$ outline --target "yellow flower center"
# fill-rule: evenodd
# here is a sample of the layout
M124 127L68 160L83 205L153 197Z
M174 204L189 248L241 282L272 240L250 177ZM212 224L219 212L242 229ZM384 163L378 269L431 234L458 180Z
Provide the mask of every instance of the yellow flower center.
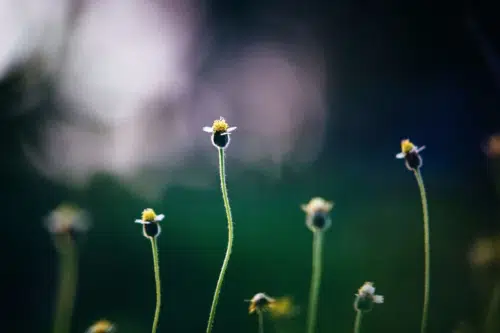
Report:
M229 126L226 121L222 118L221 119L215 120L214 121L212 126L212 130L215 132L226 132Z
M415 147L413 143L410 140L406 139L401 141L401 149L402 153L407 154L412 151Z
M55 209L57 210L60 214L66 216L70 216L74 215L77 211L78 208L75 205L64 203L60 205Z
M75 219L78 214L78 210L77 206L70 204L65 204L65 203L58 206L55 211L57 215L58 223L60 226L61 230L69 230L75 222Z
M144 221L149 222L154 222L157 216L153 209L149 208L147 208L142 213L142 217L140 218Z

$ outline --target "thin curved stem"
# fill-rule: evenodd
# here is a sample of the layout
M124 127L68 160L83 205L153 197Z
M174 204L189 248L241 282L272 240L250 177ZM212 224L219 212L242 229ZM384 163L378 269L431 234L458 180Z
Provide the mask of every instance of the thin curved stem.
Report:
M322 268L322 261L323 231L313 231L313 243L312 266L312 274L310 292L309 301L308 320L307 333L313 333L316 325L317 309L319 294L321 278Z
M257 312L259 329L258 330L259 333L264 333L264 328L263 315L262 311L258 310Z
M77 278L78 272L78 259L76 247L73 240L69 234L56 236L56 246L58 250L60 259L59 270L59 285L57 295L57 303L55 313L53 332L56 333L66 333L70 332L71 326L71 321L73 312L76 293Z
M495 332L495 323L496 315L498 311L498 306L500 295L500 281L496 282L492 292L492 296L488 307L487 314L485 320L485 332Z
M360 333L361 324L362 316L362 311L358 310L356 311L356 315L354 327L354 333Z
M159 256L157 242L156 237L149 237L151 242L155 278L156 296L156 305L153 323L152 328L152 333L156 333L159 321L160 312L161 308L161 281L160 277Z
M212 303L208 322L206 330L207 333L210 333L212 329L216 313L216 309L224 278L228 265L232 249L234 236L233 233L233 221L229 202L226 182L225 175L225 156L224 149L219 148L219 163L220 183L223 201L225 209L227 219L228 227L228 241L227 248L224 260L221 269L214 294Z
M421 327L421 333L425 333L427 324L428 313L428 309L430 290L430 244L429 237L430 233L429 228L429 219L428 206L425 186L424 183L423 178L419 170L414 170L414 174L420 191L423 214L424 238L424 251L425 257L424 280L424 296L422 316Z

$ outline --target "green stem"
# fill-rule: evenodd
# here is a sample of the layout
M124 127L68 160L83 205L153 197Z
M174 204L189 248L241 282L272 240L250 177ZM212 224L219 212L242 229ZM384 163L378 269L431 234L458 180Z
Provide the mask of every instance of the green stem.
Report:
M257 309L258 321L259 328L258 332L260 333L264 333L264 328L263 315L262 311L258 310Z
M500 282L496 282L492 292L492 296L489 304L487 313L485 321L485 332L495 332L495 323L494 319L497 317L495 316L498 311L498 304L500 296Z
M358 333L360 332L362 316L362 311L358 310L355 312L357 313L356 315L354 329L354 333Z
M426 190L424 184L423 178L419 170L415 170L414 172L417 183L420 191L423 214L424 234L424 249L425 257L424 280L424 296L422 317L421 326L421 333L425 333L427 324L428 310L430 287L430 248L429 233L430 235L429 226L429 219L428 206L426 194Z
M312 276L311 283L309 301L308 320L308 324L307 333L313 333L316 325L317 309L319 294L321 278L322 266L322 251L323 235L323 231L318 230L313 232L313 243L312 266Z
M69 333L70 331L75 298L76 294L77 275L78 270L77 253L73 240L69 234L65 234L56 236L56 246L58 250L60 258L59 271L59 288L57 294L57 303L55 313L53 332L56 333Z
M155 276L156 294L156 305L153 323L152 328L152 333L156 333L158 325L160 313L161 305L161 282L160 275L159 258L157 242L156 237L149 237L151 242L152 251L153 257L154 272Z
M207 333L211 332L215 317L216 309L222 285L229 261L232 249L233 241L233 223L230 205L229 202L225 177L225 156L224 149L219 149L219 163L220 183L223 200L228 224L228 241L227 248L224 260L221 269L214 294L212 303L208 322L206 330Z

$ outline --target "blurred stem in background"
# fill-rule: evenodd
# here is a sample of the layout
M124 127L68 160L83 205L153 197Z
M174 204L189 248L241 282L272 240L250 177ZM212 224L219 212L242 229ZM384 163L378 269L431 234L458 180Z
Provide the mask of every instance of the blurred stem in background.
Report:
M71 328L71 322L74 306L76 291L78 268L78 261L76 245L70 233L55 236L55 241L59 256L59 275L57 296L54 322L53 333L69 333Z
M500 201L500 158L495 158L490 161L490 163L492 170L492 175L495 188L496 192L497 200Z
M307 333L313 333L316 325L317 311L321 278L322 268L322 257L323 235L323 230L317 230L313 232L312 269L312 274L310 292L309 301L308 320L308 324Z
M362 316L362 311L357 309L356 314L354 329L354 333L359 333L360 331Z
M484 151L489 158L489 162L488 164L491 168L491 172L498 199L500 199L500 134L495 134L491 136L486 144Z
M493 180L496 192L497 200L500 200L500 137L497 133L497 135L493 135L490 139L487 152L490 159L489 164L491 165L492 173ZM498 307L500 299L500 282L498 279L494 285L490 302L488 307L486 316L485 321L485 331L493 333L498 331Z
M497 327L498 313L498 306L500 299L500 281L497 281L494 286L491 295L491 299L489 303L485 320L485 332L491 333L495 333L499 331Z

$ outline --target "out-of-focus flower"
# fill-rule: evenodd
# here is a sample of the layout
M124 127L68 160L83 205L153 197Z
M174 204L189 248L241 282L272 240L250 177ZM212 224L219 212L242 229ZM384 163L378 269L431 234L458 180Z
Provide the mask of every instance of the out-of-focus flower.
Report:
M355 294L356 298L355 297L354 307L356 311L362 311L367 312L372 310L373 304L382 304L384 301L384 297L381 295L375 295L375 288L372 282L365 282L359 289L357 294Z
M90 219L88 213L74 205L68 204L61 204L48 215L45 220L45 224L50 233L55 234L70 234L86 232L90 226Z
M491 158L497 157L500 156L500 134L493 134L488 140L485 149L486 154Z
M335 204L331 201L327 201L320 197L316 197L312 198L308 204L302 204L301 208L306 214L306 224L311 231L323 231L329 228L331 224L329 214Z
M500 265L500 235L493 235L495 236L490 236L478 238L472 246L469 252L469 260L470 264L476 267L484 267L496 265Z
M280 317L284 317L292 315L297 312L297 308L290 297L273 298L264 293L256 293L249 302L250 302L249 309L249 314L257 312L268 312L271 316L276 318Z
M115 325L111 322L107 320L103 319L96 322L91 326L87 329L86 333L113 333L117 331Z

